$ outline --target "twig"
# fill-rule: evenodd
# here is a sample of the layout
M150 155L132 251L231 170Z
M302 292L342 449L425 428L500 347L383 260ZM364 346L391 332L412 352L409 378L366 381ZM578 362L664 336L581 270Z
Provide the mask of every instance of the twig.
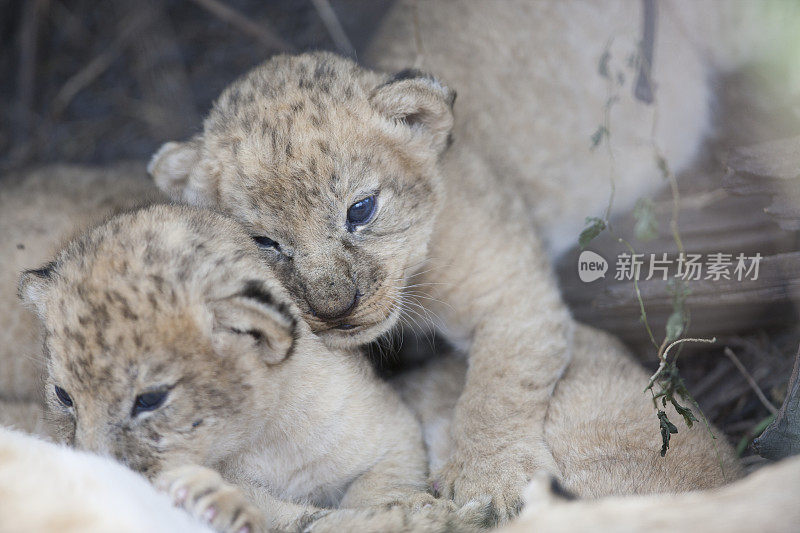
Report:
M650 378L648 385L645 391L652 388L658 378L659 379L666 368L668 361L669 351L675 346L686 342L705 343L711 344L716 342L716 338L680 338L667 345L666 342L661 345L666 347L664 350L660 349L658 354L660 361L659 366L655 372Z
M425 56L421 31L419 17L419 9L417 0L413 0L411 5L412 9L412 18L414 33L414 39L416 54L414 65L415 68L421 68L424 63Z
M657 13L655 0L643 0L643 34L640 46L639 71L634 92L634 96L639 100L647 104L652 104L654 101L654 94L653 81L651 77L655 37Z
M347 56L355 58L356 52L332 6L328 0L311 0L319 16L326 28L330 36L340 53Z
M724 352L726 356L730 359L747 381L761 402L773 416L776 414L778 410L769 400L764 394L753 377L741 362L735 354L729 347L725 347Z
M243 32L248 34L259 41L270 49L275 49L290 52L295 52L295 47L277 35L271 28L267 27L266 23L257 24L246 17L236 10L218 0L192 0L197 4L222 20L236 27Z
M160 119L157 124L149 124L150 134L159 140L184 137L196 129L201 120L200 115L194 103L192 88L173 26L163 2L158 0L138 0L134 2L127 0L113 0L116 12L119 13L122 27L126 27L139 18L144 18L149 21L138 33L139 37L130 42L129 48L131 52L133 72L144 101L161 108Z
M29 132L34 99L36 63L39 21L39 17L45 6L47 0L32 0L24 3L21 23L19 44L20 48L17 90L17 100L20 113L19 118L22 126L21 131L25 137Z
M132 23L124 26L122 31L103 52L93 58L87 65L72 76L61 86L52 103L50 113L53 118L58 118L77 94L88 86L109 68L124 50L129 42L148 21L149 17L136 17Z

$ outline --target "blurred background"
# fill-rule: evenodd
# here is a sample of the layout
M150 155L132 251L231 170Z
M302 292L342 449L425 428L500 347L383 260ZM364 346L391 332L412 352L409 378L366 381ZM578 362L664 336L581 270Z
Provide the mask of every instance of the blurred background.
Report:
M200 129L202 117L223 88L247 70L275 53L323 49L354 56L367 45L374 29L393 2L387 0L134 0L0 0L0 170L16 169L31 163L58 162L101 163L133 158L148 159L163 141L184 138Z

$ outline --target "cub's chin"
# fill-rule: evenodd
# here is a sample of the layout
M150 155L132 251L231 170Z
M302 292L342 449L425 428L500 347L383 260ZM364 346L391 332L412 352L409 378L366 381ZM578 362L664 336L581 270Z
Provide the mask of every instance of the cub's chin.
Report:
M329 347L341 349L354 349L370 343L376 340L393 328L398 321L401 312L399 308L391 309L390 314L382 320L375 323L359 324L344 324L337 326L329 326L324 329L318 330L312 327L317 335Z

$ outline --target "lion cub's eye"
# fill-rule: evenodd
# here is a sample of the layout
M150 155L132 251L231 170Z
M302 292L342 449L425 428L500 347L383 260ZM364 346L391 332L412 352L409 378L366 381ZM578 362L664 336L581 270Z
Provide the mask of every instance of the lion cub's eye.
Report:
M69 407L73 407L73 401L69 394L62 388L58 386L54 386L55 392L58 399L64 406Z
M376 195L372 195L356 202L350 206L347 212L347 225L349 230L352 231L357 227L368 223L373 217L375 213L377 204L376 199Z
M163 404L167 397L169 391L163 390L165 391L155 391L141 394L136 397L133 408L132 413L133 416L146 411L152 411L158 408Z
M280 245L275 241L265 236L253 236L253 239L258 246L264 249L273 249L280 252Z

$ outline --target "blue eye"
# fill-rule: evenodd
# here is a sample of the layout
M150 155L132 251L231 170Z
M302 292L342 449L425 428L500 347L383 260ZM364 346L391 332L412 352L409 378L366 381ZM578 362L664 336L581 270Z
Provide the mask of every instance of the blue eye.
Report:
M55 392L58 399L64 406L69 407L73 407L73 401L68 393L62 388L58 386L54 386Z
M265 236L254 236L253 239L257 245L263 249L273 249L280 252L280 245L275 241Z
M357 227L368 223L373 217L375 213L377 204L375 195L371 195L356 202L350 206L347 212L347 225L349 230L352 231Z
M165 390L163 391L157 391L141 394L136 397L132 413L134 416L142 412L155 410L163 404L169 392Z

